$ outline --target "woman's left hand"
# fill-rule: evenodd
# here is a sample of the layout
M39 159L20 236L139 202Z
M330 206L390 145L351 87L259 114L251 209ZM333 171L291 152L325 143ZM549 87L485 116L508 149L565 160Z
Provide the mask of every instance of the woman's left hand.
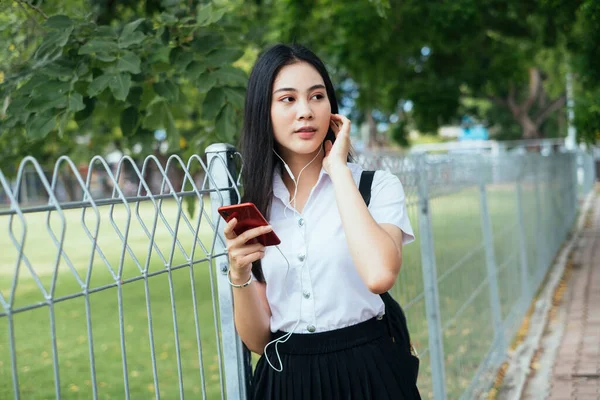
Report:
M325 143L325 157L323 160L323 166L328 174L332 175L333 171L342 167L347 167L347 159L350 146L350 131L351 121L343 115L337 114L331 114L330 125L336 137L335 144L328 140Z

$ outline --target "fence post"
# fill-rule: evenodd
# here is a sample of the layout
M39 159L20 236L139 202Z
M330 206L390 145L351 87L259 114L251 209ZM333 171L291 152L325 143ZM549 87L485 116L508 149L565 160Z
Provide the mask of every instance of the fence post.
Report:
M247 353L235 329L233 310L233 298L230 285L227 280L227 272L229 267L227 255L223 255L213 258L216 270L218 293L221 340L223 352L222 364L224 369L226 397L229 400L247 398L247 369L250 365L247 361ZM205 151L207 159L208 173L212 178L217 188L210 182L210 189L219 189L219 191L210 193L213 222L220 218L217 209L220 205L229 205L240 202L235 189L237 174L234 159L236 150L234 146L222 143L218 143L209 146ZM218 239L215 244L214 254L225 253L225 248ZM220 231L215 233L222 236L224 224L220 223ZM223 200L221 204L221 195Z
M517 216L517 220L519 231L518 235L520 256L521 278L521 295L524 305L528 303L530 290L527 254L527 248L526 244L527 236L525 232L524 216L523 209L522 193L521 174L517 177L516 186ZM527 166L527 158L522 158L525 163L524 167L522 164L522 170L526 170Z
M572 183L573 187L571 201L574 203L570 209L572 210L571 217L569 223L572 227L577 217L577 210L580 199L583 203L587 194L588 183L591 175L593 176L593 171L590 171L584 163L583 172L583 178L580 192L579 187L578 169L577 160L577 154L582 153L581 149L574 152L576 153L571 156L571 161L569 164L571 167L571 179L573 179Z
M480 174L480 182L479 186L482 230L484 245L490 297L490 302L494 327L495 337L494 343L497 343L499 351L505 352L505 338L498 285L497 272L497 264L495 258L495 254L492 230L491 219L488 208L486 189L486 174L481 169ZM479 162L486 162L482 160Z
M429 349L434 397L435 400L446 400L443 334L441 327L441 321L439 301L437 273L429 202L428 183L429 172L426 158L426 154L421 154L417 160L419 207L419 226L425 301L428 326Z
M541 161L541 156L535 155L534 159L535 161L534 171L535 193L535 216L536 220L535 224L536 228L535 230L536 234L536 261L535 268L536 268L534 276L535 278L534 287L537 287L539 283L539 276L543 268L544 261L543 258L543 254L544 250L543 245L542 217L540 187L540 176L539 172Z

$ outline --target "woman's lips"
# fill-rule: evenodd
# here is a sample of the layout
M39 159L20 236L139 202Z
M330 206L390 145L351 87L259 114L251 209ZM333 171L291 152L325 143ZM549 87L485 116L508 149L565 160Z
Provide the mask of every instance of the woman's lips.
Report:
M308 131L299 131L295 133L302 139L307 140L311 139L315 136L316 132L317 131L312 131L306 130Z

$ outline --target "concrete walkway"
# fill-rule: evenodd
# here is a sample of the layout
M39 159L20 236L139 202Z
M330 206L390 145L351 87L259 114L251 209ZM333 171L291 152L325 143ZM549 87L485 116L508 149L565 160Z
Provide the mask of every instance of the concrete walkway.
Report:
M591 216L586 221L582 232L572 252L572 263L563 280L563 284L554 293L555 306L549 316L546 328L535 357L521 399L578 400L600 400L600 196L597 195L593 201Z

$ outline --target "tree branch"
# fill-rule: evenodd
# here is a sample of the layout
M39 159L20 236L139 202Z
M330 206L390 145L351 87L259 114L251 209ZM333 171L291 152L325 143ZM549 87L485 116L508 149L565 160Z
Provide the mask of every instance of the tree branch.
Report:
M43 18L47 20L49 17L38 7L26 1L22 0L16 0L17 3L24 9L23 4L27 5L30 8L38 13L43 16Z
M528 113L531 107L535 101L538 95L541 84L541 78L539 69L535 68L529 68L529 93L528 97L525 101L521 107L524 113Z
M554 100L550 103L542 110L535 115L533 119L535 124L537 128L554 112L563 107L566 103L566 95L563 94Z
M515 119L518 119L521 113L521 108L516 104L515 95L515 91L513 81L509 82L509 91L506 103L508 106Z
M16 2L18 5L23 11L29 20L33 21L35 27L36 27L43 31L43 29L39 22L33 17L23 5L22 2L17 0Z

